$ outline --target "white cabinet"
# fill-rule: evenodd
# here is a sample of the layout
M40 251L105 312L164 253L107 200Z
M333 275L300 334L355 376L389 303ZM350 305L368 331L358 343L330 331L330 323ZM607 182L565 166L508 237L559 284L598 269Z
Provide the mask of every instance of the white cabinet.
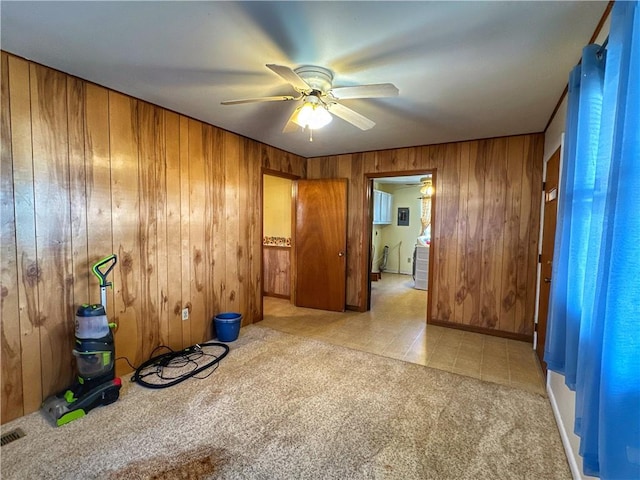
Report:
M382 224L392 224L392 202L393 196L389 193L377 190L374 190L373 214L373 224L379 225Z
M428 289L429 254L429 246L423 246L420 245L416 246L415 263L415 289L426 290Z

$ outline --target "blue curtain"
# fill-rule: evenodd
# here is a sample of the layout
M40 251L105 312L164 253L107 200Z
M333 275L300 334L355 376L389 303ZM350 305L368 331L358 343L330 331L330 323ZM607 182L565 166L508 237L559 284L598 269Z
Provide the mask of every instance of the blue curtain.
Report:
M583 49L582 63L576 66L570 74L567 122L558 208L557 232L554 245L553 276L550 295L549 328L545 359L550 369L564 374L568 386L575 390L578 343L583 303L583 291L588 254L596 164L602 105L602 92L604 73L604 57L598 54L600 46L590 45Z
M567 121L558 214L545 360L550 369L562 373L568 386L576 392L576 414L575 433L580 436L584 473L608 479L640 479L640 123L638 118L640 107L640 44L638 2L615 2L612 12L610 35L606 52L594 44L585 47L581 64L572 71L570 76Z

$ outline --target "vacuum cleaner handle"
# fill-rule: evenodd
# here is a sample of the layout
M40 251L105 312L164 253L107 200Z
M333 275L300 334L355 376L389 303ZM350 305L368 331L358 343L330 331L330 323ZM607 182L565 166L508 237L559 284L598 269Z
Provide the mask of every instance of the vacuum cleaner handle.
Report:
M112 254L98 261L92 268L93 273L97 276L100 281L100 287L105 287L113 285L106 281L107 276L115 266L117 262L117 258L116 254ZM106 270L100 270L100 267L106 266L107 264Z

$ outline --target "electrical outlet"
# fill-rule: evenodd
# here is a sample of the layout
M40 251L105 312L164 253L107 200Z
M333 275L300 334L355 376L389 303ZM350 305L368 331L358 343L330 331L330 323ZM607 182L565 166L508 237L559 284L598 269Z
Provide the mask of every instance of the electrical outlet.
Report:
M183 321L188 320L189 316L189 310L188 308L184 308L182 311L182 319Z

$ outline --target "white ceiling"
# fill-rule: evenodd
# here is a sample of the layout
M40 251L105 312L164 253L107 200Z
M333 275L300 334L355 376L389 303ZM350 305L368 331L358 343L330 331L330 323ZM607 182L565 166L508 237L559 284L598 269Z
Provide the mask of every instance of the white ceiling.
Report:
M425 174L423 175L401 176L379 178L375 178L375 182L379 184L390 184L413 185L417 186L421 184L421 178L430 178L432 174Z
M1 46L4 50L296 154L309 157L502 136L543 131L567 82L568 74L598 24L608 2L514 2L208 2L32 2L1 1ZM282 79L265 67L268 62L294 67L310 63L327 67L335 73L334 87L389 82L399 87L400 96L393 98L342 101L347 106L377 122L372 129L364 132L338 118L314 135L313 143L304 132L282 134L281 130L295 106L293 101L225 106L219 105L222 100L296 93Z

